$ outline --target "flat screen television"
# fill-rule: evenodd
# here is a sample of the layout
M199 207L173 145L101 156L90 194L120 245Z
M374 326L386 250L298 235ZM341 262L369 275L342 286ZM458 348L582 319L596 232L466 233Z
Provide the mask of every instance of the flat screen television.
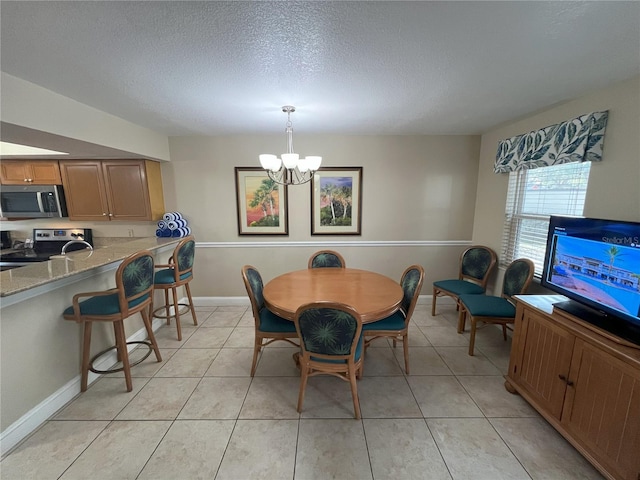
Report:
M549 226L541 286L568 297L568 301L556 303L554 306L615 335L640 348L640 223L614 220L559 216L551 216Z

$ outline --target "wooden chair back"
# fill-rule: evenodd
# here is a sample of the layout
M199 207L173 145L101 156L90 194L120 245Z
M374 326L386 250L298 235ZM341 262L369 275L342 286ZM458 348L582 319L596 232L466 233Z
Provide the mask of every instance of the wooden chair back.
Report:
M460 260L459 279L471 281L480 285L485 289L490 275L495 267L497 262L497 255L491 248L479 245L475 245L468 248L461 253Z
M324 250L314 253L310 258L308 264L308 268L346 268L346 263L344 259L341 254L335 251L329 250Z

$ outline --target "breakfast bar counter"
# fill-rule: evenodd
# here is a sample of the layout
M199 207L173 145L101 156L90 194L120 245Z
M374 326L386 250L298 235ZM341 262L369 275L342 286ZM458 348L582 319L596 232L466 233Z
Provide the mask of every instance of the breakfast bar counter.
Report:
M92 250L81 250L68 253L64 256L57 256L48 261L35 263L26 266L0 272L0 297L7 297L83 273L87 272L116 263L130 255L142 250L149 250L153 252L168 246L173 246L179 242L181 238L166 238L145 237L118 242ZM1 298L2 306L6 305L5 301L13 303L13 299Z

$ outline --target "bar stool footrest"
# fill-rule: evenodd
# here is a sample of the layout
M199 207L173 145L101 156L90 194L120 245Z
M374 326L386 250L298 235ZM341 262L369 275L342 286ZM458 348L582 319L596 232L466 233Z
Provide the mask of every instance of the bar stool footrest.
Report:
M175 307L172 303L169 307L170 309L174 308L174 313L169 315L162 314L156 313L167 309L164 305L157 308L153 310L152 315L153 318L168 319L175 318L176 316L175 311ZM178 303L178 314L183 315L187 313L192 309L189 304L182 303ZM179 310L179 309L184 307L186 310Z
M117 349L117 346L114 345L106 349L92 357L89 364L89 370L95 373L100 374L108 374L120 372L124 370L124 367L101 370L96 369L93 365L96 360L100 357L112 350ZM146 345L148 349L145 355L141 358L130 364L130 368L137 365L147 359L153 351L151 343L147 341L131 341L126 343L126 345L137 344Z

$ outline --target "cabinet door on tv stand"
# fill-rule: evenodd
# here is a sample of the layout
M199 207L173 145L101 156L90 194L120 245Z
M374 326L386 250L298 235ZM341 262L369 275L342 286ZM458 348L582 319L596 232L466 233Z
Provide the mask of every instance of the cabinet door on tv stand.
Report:
M617 478L628 480L638 480L640 473L640 372L635 368L585 341L578 339L575 345L568 382L567 395L561 421L569 433L588 449L602 462L607 463L606 470L615 473Z
M570 364L575 337L564 329L559 327L546 317L527 308L521 309L522 321L521 325L523 333L519 339L519 351L515 352L516 360L511 366L510 377L519 385L524 388L531 399L540 408L559 420L562 412L566 390L566 379L569 375Z

